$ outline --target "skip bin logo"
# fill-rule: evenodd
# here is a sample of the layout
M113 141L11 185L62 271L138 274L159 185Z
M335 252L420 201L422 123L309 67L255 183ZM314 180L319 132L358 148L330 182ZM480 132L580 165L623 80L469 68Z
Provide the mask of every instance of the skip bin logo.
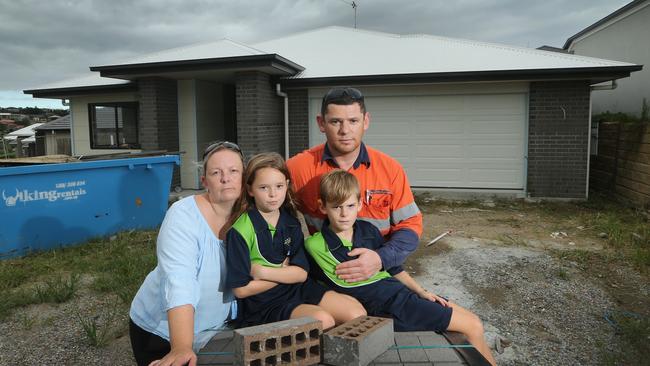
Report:
M78 197L86 194L86 190L80 187L85 185L84 180L79 182L72 182L55 184L56 189L48 190L34 190L30 191L25 189L21 190L17 188L15 190L15 195L9 194L8 196L5 190L2 191L2 197L7 207L13 207L20 203L26 204L35 201L41 201L45 200L50 202L54 202L60 200L76 200Z

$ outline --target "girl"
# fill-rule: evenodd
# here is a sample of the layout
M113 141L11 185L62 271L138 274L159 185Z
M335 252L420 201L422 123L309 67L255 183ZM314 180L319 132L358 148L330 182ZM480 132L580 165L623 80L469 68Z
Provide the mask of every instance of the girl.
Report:
M330 291L308 277L309 264L304 249L304 240L300 223L297 218L293 194L289 186L289 172L283 159L278 153L262 153L251 158L244 175L244 189L235 210L240 214L228 232L226 238L227 286L231 287L235 296L239 299L240 326L249 326L307 316L320 320L324 329L366 314L365 309L357 300L349 296Z

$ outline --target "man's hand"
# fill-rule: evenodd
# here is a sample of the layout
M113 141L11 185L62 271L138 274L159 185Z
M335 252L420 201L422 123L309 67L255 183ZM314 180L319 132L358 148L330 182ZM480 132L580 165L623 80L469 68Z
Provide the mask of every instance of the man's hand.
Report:
M362 281L367 279L379 271L382 267L381 259L375 251L365 248L356 248L348 253L348 256L359 256L358 258L350 261L344 262L336 266L336 273L339 278L349 283Z
M429 292L425 290L419 293L418 292L418 296L422 298L433 302L437 302L441 304L441 305L445 307L449 307L450 306L447 300L433 293Z

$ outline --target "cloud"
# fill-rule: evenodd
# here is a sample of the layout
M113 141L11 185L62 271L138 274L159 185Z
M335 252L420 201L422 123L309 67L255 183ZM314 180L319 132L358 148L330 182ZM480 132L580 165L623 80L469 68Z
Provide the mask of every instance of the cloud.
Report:
M110 0L0 0L0 91L20 90L72 77L87 72L90 65L102 65L165 49L226 38L245 43L258 42L296 32L331 25L354 26L354 12L348 0L248 0L240 1L210 0ZM545 44L561 46L567 38L626 3L626 0L548 0L544 2L509 0L411 0L407 2L388 0L356 0L358 28L395 33L422 33L534 47Z

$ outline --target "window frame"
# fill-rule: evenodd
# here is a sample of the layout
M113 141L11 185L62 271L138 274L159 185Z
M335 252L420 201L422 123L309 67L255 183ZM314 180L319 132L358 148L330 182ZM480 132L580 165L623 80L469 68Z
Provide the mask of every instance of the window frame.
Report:
M141 145L139 139L139 102L135 101L129 102L106 102L88 103L88 122L89 126L90 148L93 149L120 150L127 150L140 149ZM114 130L116 138L116 142L118 142L120 136L118 124L117 111L118 107L124 108L126 107L135 109L135 129L136 143L132 144L128 147L122 147L118 144L112 145L100 145L96 144L94 136L95 134L96 126L95 115L96 117L95 108L98 107L114 107L115 109L114 124L115 122Z

